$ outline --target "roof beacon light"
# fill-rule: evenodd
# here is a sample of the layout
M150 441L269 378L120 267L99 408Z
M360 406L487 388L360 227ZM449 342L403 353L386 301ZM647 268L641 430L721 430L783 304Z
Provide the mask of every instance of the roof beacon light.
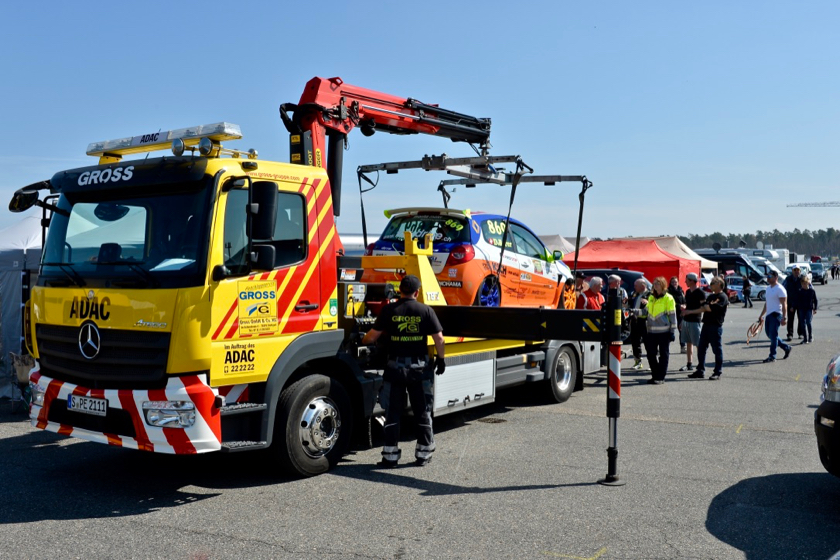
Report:
M127 154L141 153L170 148L175 140L181 140L185 147L198 145L202 138L206 138L216 143L226 140L233 140L243 138L239 125L225 122L158 132L89 144L86 153L91 156L96 156L109 161L117 161Z

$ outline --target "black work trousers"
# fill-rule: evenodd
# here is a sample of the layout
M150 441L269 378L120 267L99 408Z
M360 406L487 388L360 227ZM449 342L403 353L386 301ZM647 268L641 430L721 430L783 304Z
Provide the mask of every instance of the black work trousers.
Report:
M398 461L401 455L399 447L401 417L405 408L407 392L416 423L416 437L415 458L428 460L435 449L431 415L433 404L433 393L434 365L422 363L407 367L396 361L389 361L385 371L383 392L387 395L387 403L382 403L386 411L384 433L383 458L388 461Z
M797 327L797 335L801 337L804 336L803 328L796 319L798 311L796 307L789 304L788 302L787 319L787 334L788 338L793 338L794 326L795 324Z
M645 337L647 331L646 326L646 319L641 319L631 318L631 326L630 337L633 355L636 360L640 360L642 355L642 343Z
M669 351L672 335L672 331L661 333L646 333L645 342L647 357L651 372L652 379L661 381L665 379L669 362Z

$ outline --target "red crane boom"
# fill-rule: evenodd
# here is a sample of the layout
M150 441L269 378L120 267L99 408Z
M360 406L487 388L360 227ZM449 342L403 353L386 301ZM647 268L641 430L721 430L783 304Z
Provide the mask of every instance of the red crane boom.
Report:
M339 215L344 142L348 133L358 125L364 135L369 136L379 131L395 134L429 134L478 145L484 156L489 148L490 118L478 118L420 102L412 98L404 98L346 84L338 77L326 79L316 77L307 82L298 104L285 103L280 106L281 117L290 135L290 162L325 167L330 180L335 216Z

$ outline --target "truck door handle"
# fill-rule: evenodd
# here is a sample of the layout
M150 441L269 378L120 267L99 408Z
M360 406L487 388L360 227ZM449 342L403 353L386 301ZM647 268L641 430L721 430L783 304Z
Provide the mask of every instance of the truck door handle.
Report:
M295 311L304 312L313 310L318 309L319 305L316 303L308 304L310 303L303 303L295 306Z

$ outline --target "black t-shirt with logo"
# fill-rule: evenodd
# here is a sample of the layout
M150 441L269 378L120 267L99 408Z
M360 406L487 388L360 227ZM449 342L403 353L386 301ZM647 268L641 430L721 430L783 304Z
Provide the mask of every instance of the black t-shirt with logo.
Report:
M710 311L703 313L703 324L711 324L715 326L723 326L726 312L729 302L728 296L722 292L717 294L712 293L707 298L705 303L710 307Z
M412 299L400 299L399 301L386 305L377 318L373 327L376 330L389 334L388 355L392 358L420 358L428 356L427 336L443 331L436 315L431 307Z
M700 287L693 290L687 290L685 293L685 297L686 311L691 310L698 309L706 303L706 294ZM687 322L700 322L700 314L693 314L684 316L683 320Z

